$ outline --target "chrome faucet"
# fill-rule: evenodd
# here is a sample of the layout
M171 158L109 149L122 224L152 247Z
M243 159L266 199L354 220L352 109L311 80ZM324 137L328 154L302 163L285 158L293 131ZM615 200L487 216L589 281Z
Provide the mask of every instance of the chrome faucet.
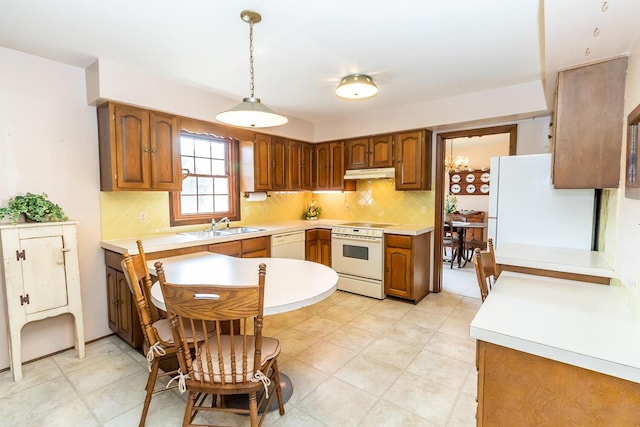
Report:
M230 224L230 219L229 221L228 217L224 217L217 222L213 218L211 221L212 228L210 228L214 231L216 230L217 226L223 222L226 222L226 228L229 228Z

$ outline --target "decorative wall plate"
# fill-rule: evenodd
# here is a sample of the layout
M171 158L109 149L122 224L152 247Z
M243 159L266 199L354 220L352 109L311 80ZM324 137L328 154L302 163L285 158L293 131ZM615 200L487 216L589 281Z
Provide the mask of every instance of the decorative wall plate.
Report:
M450 189L452 193L456 194L460 192L461 190L461 186L458 184L453 184Z
M455 183L460 182L461 178L460 175L456 174L455 174L451 176L451 181Z
M466 191L468 193L474 193L476 189L475 185L471 184L469 184L468 186L467 184Z
M488 184L484 184L480 187L480 191L485 194L489 193L490 189L490 186Z
M480 178L481 182L483 182L485 183L490 181L490 173L485 172L485 173L482 174Z
M471 183L469 182L474 182L475 178L475 175L471 174L467 174L465 178L466 182Z

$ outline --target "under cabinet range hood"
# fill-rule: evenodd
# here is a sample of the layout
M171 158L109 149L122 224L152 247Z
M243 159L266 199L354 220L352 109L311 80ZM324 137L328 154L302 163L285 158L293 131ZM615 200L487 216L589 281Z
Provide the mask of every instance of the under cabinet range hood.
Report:
M365 179L372 179L395 178L395 168L373 168L371 169L345 170L344 180Z

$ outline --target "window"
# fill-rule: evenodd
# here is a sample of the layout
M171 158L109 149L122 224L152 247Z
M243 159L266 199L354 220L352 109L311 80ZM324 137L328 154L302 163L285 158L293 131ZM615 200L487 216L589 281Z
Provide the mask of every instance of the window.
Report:
M238 145L237 141L227 138L206 134L199 134L183 131L180 137L180 148L182 169L188 174L183 183L181 192L174 192L170 194L171 225L181 225L207 223L214 219L226 217L232 220L239 220L239 198L237 161Z

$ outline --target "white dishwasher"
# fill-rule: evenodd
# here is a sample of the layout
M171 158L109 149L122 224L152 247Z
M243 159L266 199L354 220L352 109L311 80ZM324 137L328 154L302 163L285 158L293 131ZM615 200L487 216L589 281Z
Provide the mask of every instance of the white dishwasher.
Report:
M294 232L271 235L271 257L278 258L305 259L305 231L298 231Z

